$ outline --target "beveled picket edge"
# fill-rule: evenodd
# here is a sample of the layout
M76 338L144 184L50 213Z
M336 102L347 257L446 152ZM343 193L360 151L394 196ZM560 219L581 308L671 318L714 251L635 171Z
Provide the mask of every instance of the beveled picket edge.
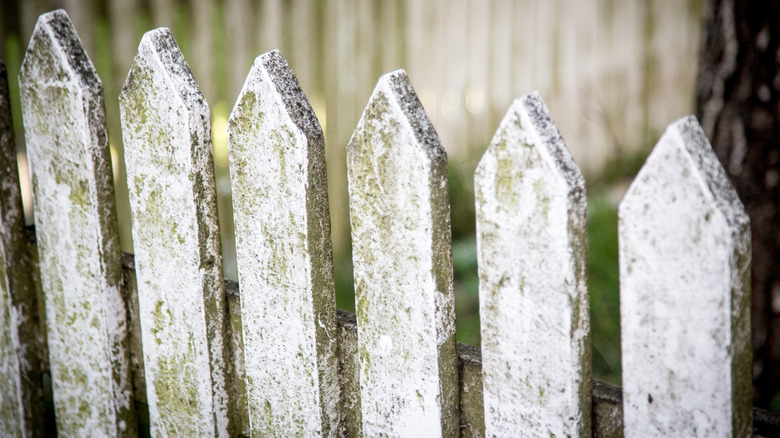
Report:
M347 148L350 219L352 227L354 278L358 326L362 427L363 433L370 436L383 434L407 436L457 436L458 397L450 218L446 154L404 71L400 70L381 76Z
M130 195L146 385L152 434L232 436L237 425L235 385L225 290L222 278L222 258L216 209L216 197L210 127L210 111L169 29L161 28L145 33L120 96L120 112Z
M523 432L544 435L590 437L591 401L590 393L591 369L589 309L586 272L587 258L587 233L585 181L537 92L517 98L511 105L475 171L476 232L479 267L479 295L486 434L490 436L510 436Z
M47 354L45 341L39 329L38 299L33 281L33 266L24 233L24 217L21 198L14 132L11 116L10 96L5 63L0 59L0 271L0 335L3 339L0 343L0 395L0 436L40 437L45 435L45 423L37 420L44 417L42 378L42 360Z
M328 203L324 137L316 116L286 61L277 50L256 57L228 121L228 141L239 280L245 285L241 302L247 398L252 436L334 436L338 434L340 417L337 411L339 400L336 312Z
M701 127L692 115L670 124L632 183L619 207L619 230L621 342L626 436L681 434L745 436L750 435L752 395L750 324L750 264L751 248L749 219ZM716 387L726 383L727 390Z
M115 436L136 435L136 423L132 401L131 369L127 345L126 306L121 295L121 263L114 193L102 85L66 13L61 9L39 16L24 59L19 77L28 156L33 184L41 281L46 303L49 353L58 433L64 435L102 434Z

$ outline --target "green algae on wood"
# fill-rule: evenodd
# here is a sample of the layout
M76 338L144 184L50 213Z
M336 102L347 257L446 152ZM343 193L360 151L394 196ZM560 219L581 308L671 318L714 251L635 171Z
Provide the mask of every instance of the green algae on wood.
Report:
M348 171L350 215L352 230L359 346L362 428L366 436L458 436L458 399L449 203L446 154L405 73L401 70L381 76L348 146Z
M620 204L619 219L621 343L623 366L624 428L626 436L750 436L751 430L752 378L750 323L750 265L751 241L748 216L696 119L690 116L672 123L658 142Z
M247 394L252 436L339 436L339 396L336 313L325 163L325 146L321 128L292 71L277 50L258 56L251 69L228 122L228 141L233 197L238 273L241 284L241 309Z
M205 436L233 436L236 397L232 390L233 366L230 356L226 302L216 205L209 108L169 30L161 28L144 34L120 96L120 112L130 195L137 281L148 402L152 435Z
M539 95L533 92L516 100L511 106L475 172L475 187L484 398L485 436L510 436L520 434L590 437L591 433L589 302L586 284L586 208L584 180Z
M15 437L40 437L45 435L44 423L38 420L43 417L42 360L47 355L39 326L38 301L32 275L33 265L25 239L24 220L20 191L16 152L11 115L10 98L5 65L0 59L0 395L0 436Z
M127 338L126 307L121 294L121 263L102 85L65 12L59 10L40 15L23 62L19 79L26 141L35 201L34 208L42 287L45 298L49 352L58 435L65 436L105 435L110 436L135 436L136 426Z

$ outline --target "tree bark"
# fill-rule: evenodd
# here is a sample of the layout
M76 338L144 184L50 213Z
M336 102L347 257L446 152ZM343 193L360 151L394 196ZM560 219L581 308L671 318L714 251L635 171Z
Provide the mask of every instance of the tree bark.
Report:
M754 359L754 401L757 407L768 407L780 388L780 0L711 0L707 10L704 45L701 55L697 91L697 115L721 162L726 169L750 217L753 244L752 291L752 336Z

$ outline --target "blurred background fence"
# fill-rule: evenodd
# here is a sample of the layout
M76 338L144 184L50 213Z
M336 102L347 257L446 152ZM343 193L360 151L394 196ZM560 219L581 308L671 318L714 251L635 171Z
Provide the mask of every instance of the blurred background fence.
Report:
M38 15L58 7L66 8L103 81L118 201L120 229L123 251L133 252L117 98L143 32L159 26L170 27L211 107L226 277L236 278L225 124L254 57L276 48L286 57L323 126L325 135L339 307L353 310L346 180L345 148L380 74L398 68L405 68L449 155L459 340L479 343L473 215L473 169L513 98L538 89L589 184L590 262L595 376L619 383L619 340L615 206L624 185L616 176L630 175L669 122L692 112L704 2L700 0L489 0L25 0L2 0L0 57L8 64L18 152L24 180L25 159L16 75ZM24 188L28 223L31 223L29 189Z

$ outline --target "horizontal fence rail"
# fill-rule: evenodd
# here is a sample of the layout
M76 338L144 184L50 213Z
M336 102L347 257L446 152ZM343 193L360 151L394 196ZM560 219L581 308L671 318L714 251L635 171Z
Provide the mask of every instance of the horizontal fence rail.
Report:
M464 436L780 436L780 416L751 408L749 312L750 239L747 216L694 117L672 123L620 204L620 252L623 389L591 379L585 182L539 95L533 92L513 102L475 173L482 349L456 343L447 156L405 72L401 70L381 76L347 148L357 315L336 310L323 133L312 108L283 56L275 50L256 58L227 125L240 284L223 281L209 108L169 30L160 28L144 35L119 99L131 201L135 255L120 254L101 84L64 10L41 15L20 73L25 131L35 191L35 232L24 231L4 66L0 72L0 436L64 436Z

